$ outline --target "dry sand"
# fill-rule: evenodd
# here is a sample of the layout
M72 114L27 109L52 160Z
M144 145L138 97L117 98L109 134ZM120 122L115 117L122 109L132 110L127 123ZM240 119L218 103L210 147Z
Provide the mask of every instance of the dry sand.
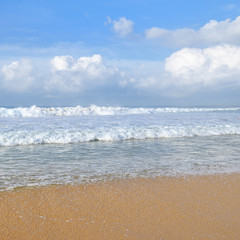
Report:
M21 189L9 192L0 192L0 240L22 240L26 239L41 240L47 239L51 240L98 239L114 240L123 239L146 239L150 240L159 239L185 239L240 239L240 174L233 175L199 176L176 178L163 177L150 179L121 180L104 183L89 184L74 186L55 186L27 189Z

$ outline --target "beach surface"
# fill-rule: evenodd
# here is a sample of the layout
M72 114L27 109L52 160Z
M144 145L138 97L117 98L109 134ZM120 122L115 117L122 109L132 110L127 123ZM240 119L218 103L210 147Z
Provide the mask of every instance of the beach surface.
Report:
M90 239L137 239L146 239L150 240L159 239L185 239L239 239L240 233L240 174L200 176L142 178L93 183L72 186L68 185L61 185L20 189L0 192L0 240L27 239L41 240L48 239Z

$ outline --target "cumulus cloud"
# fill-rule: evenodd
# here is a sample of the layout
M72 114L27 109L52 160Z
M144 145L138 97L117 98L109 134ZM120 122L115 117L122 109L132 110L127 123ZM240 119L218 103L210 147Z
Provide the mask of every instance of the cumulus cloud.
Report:
M223 21L212 20L199 29L195 30L190 28L186 28L173 30L169 30L162 28L154 27L146 30L145 35L147 39L158 39L163 41L167 44L180 47L199 46L206 46L216 44L225 44L223 43L232 44L239 44L240 40L240 15L235 20L231 21L231 19L227 19Z
M146 91L158 91L160 95L175 96L185 96L200 91L208 89L208 90L217 91L231 89L235 89L240 87L240 46L224 44L202 49L198 48L184 48L175 52L163 61L152 61L138 62L135 64L128 63L129 67L128 71L130 73L131 78L126 79L124 83L126 87L132 86L132 87Z
M119 36L119 37L124 38L131 34L133 31L134 22L130 20L125 18L126 17L122 17L117 20L110 20L112 19L108 17L108 24L111 24L113 28L114 33Z
M179 92L183 96L194 91L201 91L201 89L228 89L239 88L240 84L240 46L225 44L204 48L184 48L173 53L169 57L162 61L134 60L124 60L105 62L101 55L94 55L86 57L81 57L77 59L69 55L56 56L51 59L32 60L24 59L17 61L13 61L9 64L3 63L0 69L0 87L9 91L22 92L34 88L36 92L50 94L58 93L69 94L80 92L85 93L101 89L102 93L107 89L113 89L120 93L126 90L134 94L138 92L157 92L162 95L170 95L174 94L179 96Z
M77 91L92 87L93 87L111 82L116 81L122 78L123 74L115 67L111 67L105 64L101 55L94 55L91 57L81 57L75 60L72 56L56 56L50 61L51 69L51 78L46 83L45 88L48 90L52 90L57 89L63 91Z
M184 48L180 50L173 53L170 57L165 60L165 70L169 75L169 83L171 84L187 86L209 86L216 85L220 86L223 85L240 84L240 47L231 45L221 45L203 49L195 48Z
M2 79L2 83L3 87L11 91L18 92L22 92L28 89L32 84L34 80L34 79L32 75L32 71L33 69L31 61L27 59L23 59L19 61L13 61L12 63L3 65L2 70L1 68Z

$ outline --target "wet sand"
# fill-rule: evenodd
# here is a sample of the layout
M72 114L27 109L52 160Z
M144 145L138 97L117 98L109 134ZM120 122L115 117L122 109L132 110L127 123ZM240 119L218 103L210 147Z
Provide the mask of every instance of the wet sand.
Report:
M100 239L135 239L139 240L170 239L184 240L191 239L240 239L240 173L231 175L197 176L176 178L172 177L163 177L148 179L121 180L104 183L89 184L74 186L55 186L0 192L0 240L11 240L16 239L20 240L29 239L37 240L86 239L93 240Z

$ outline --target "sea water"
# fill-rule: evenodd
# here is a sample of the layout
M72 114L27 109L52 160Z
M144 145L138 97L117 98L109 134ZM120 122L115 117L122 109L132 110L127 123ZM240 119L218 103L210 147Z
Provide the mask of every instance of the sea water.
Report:
M138 108L104 107L93 106L87 107L60 107L42 108L33 106L29 108L0 108L0 190L29 186L40 186L52 184L75 184L96 181L102 181L120 178L150 177L159 176L173 176L191 174L206 174L240 172L240 108Z

